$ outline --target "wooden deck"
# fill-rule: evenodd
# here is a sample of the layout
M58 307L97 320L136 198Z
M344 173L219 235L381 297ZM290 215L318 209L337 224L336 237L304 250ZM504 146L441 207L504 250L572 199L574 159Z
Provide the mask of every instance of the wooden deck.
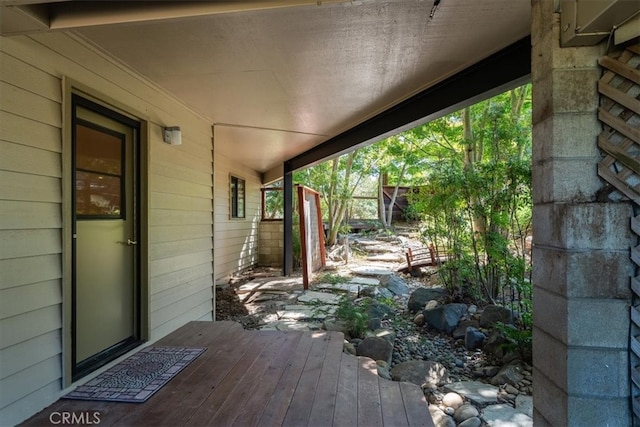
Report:
M99 426L135 426L158 425L183 426L368 426L433 426L425 398L417 385L384 380L377 376L375 361L342 353L343 335L337 332L263 331L248 331L231 322L191 322L159 341L156 345L208 347L206 351L146 402L141 404L69 400L60 400L25 422L25 426L53 425L49 417L55 412L99 413Z

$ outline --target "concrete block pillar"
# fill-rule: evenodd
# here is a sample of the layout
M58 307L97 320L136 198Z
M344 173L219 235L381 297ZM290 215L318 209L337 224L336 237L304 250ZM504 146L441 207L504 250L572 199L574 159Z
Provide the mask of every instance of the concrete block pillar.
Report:
M532 0L533 151L534 245L533 251L534 313L534 425L539 426L595 426L631 424L628 344L630 295L629 285L633 270L628 250L633 243L630 229L631 205L626 202L615 202L598 195L604 185L597 173L597 165L601 158L596 143L601 129L597 117L598 103L597 82L600 76L597 60L606 52L606 43L591 47L560 48L559 18L551 0Z

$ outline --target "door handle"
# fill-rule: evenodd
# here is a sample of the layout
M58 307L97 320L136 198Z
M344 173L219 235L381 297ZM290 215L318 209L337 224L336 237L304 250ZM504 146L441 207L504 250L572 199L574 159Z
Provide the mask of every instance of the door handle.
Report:
M127 245L132 246L137 245L138 242L136 241L130 240L132 239L127 239Z

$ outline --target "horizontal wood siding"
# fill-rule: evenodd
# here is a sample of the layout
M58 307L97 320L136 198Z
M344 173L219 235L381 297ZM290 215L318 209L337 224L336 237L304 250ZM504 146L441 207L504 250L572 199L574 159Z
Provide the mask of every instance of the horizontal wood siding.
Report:
M19 422L57 399L61 393L63 354L62 338L63 248L62 176L63 75L79 82L99 94L104 94L135 111L142 112L148 122L150 159L148 175L149 201L149 288L150 337L154 341L191 320L210 320L212 314L213 255L213 160L211 124L160 89L78 38L62 33L51 33L0 39L0 218L0 406L0 425L10 425ZM183 145L171 146L162 142L162 126L180 125L183 135Z
M261 204L260 191L261 184L259 175L250 169L245 168L215 151L214 157L215 161L215 216L215 275L216 282L225 282L234 273L256 265L258 261L258 236ZM246 218L230 218L230 174L245 180L246 188L246 197L245 202Z

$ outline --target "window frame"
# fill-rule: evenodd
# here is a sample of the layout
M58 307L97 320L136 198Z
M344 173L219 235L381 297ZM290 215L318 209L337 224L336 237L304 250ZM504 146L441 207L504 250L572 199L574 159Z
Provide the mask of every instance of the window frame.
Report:
M241 220L246 218L246 181L244 178L231 174L229 176L229 218L235 220ZM241 192L242 204L238 203Z

